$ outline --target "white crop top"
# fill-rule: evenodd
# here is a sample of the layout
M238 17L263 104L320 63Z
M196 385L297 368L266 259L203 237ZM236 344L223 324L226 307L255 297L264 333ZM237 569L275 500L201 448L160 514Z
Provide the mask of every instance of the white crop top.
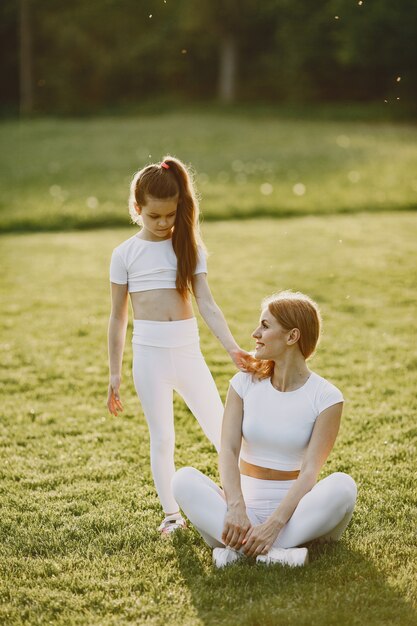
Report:
M287 471L299 470L312 433L316 418L323 411L336 403L343 402L343 396L339 389L325 379L313 372L303 386L295 391L281 392L273 387L270 378L259 380L253 379L251 374L239 372L229 381L243 401L242 444L240 457L244 460L258 466Z
M119 284L128 284L128 292L135 292L159 289L176 289L177 258L173 248L171 239L153 242L141 239L135 234L113 250L110 266L110 281ZM199 245L197 265L194 274L207 273L206 256L203 249Z

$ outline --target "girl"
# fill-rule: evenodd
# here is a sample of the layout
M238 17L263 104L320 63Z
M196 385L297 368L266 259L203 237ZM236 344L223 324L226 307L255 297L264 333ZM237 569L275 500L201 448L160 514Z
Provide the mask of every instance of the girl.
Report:
M183 163L175 158L168 156L159 164L148 165L134 175L130 188L129 210L133 221L141 226L141 230L114 249L111 260L110 273L112 304L108 335L110 378L107 407L114 416L123 410L120 398L121 368L128 316L128 292L130 296L133 312L133 379L150 431L151 467L156 489L166 517L159 528L161 533L166 534L186 526L171 489L171 480L174 474L174 446L173 389L180 393L214 446L219 450L223 406L213 379L200 351L197 321L194 316L190 296L191 289L202 317L239 368L247 353L239 348L232 335L221 311L213 299L207 280L207 268L205 250L199 234L198 217L198 204L190 175Z
M191 467L178 470L173 481L174 494L181 507L209 545L214 548L213 557L216 566L222 567L245 556L257 557L257 561L302 565L307 561L307 549L297 547L316 538L339 540L353 513L356 497L356 485L349 475L337 472L316 483L318 475L335 442L342 413L343 395L335 386L308 368L306 361L313 353L319 338L320 317L317 305L308 297L300 293L282 292L264 301L260 322L253 335L256 341L255 362L246 364L246 372L239 372L231 380L224 416L219 467L224 492L207 477Z

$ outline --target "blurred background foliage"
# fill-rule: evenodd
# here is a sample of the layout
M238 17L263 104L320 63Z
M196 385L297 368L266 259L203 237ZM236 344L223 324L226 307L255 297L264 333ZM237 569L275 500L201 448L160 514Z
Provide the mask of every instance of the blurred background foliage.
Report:
M131 109L148 103L212 101L301 103L347 101L395 103L401 97L401 106L414 107L417 100L417 3L413 0L319 0L169 0L71 0L1 0L0 44L3 68L1 107L2 114L26 113L75 115Z

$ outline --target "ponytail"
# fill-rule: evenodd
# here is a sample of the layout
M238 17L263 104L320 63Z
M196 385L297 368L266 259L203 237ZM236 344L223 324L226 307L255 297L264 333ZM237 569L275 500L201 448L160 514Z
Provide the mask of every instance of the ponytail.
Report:
M198 243L201 243L199 235L198 221L199 213L199 207L191 175L182 162L174 157L167 156L162 160L168 167L166 174L170 173L175 177L178 187L179 198L172 239L173 248L177 258L177 264L176 287L182 297L186 297L191 285L198 258Z

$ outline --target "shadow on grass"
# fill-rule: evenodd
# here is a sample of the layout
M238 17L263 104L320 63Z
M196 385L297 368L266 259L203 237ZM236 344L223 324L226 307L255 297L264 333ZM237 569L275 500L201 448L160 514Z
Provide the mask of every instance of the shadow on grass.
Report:
M206 212L202 215L202 222L243 221L257 219L280 219L345 215L350 215L398 212L399 213L417 211L417 203L396 205L390 204L385 206L370 204L358 207L342 207L335 211L314 207L307 210L282 207L278 209L261 205L256 205L249 209L243 211L238 207L230 207L222 213ZM0 235L15 234L24 234L42 232L66 232L100 230L112 228L127 228L129 223L125 215L102 215L91 218L74 215L62 216L58 214L50 217L45 217L41 220L35 217L32 221L30 217L13 217L0 224Z
M211 551L193 531L176 536L173 544L177 555L179 571L189 592L198 617L203 625L278 626L329 626L334 624L338 626L378 626L389 625L414 626L417 622L417 614L410 603L389 585L383 572L379 572L371 561L344 544L310 545L310 562L307 567L291 569L287 567L258 565L251 561L241 562L217 571L211 563Z

